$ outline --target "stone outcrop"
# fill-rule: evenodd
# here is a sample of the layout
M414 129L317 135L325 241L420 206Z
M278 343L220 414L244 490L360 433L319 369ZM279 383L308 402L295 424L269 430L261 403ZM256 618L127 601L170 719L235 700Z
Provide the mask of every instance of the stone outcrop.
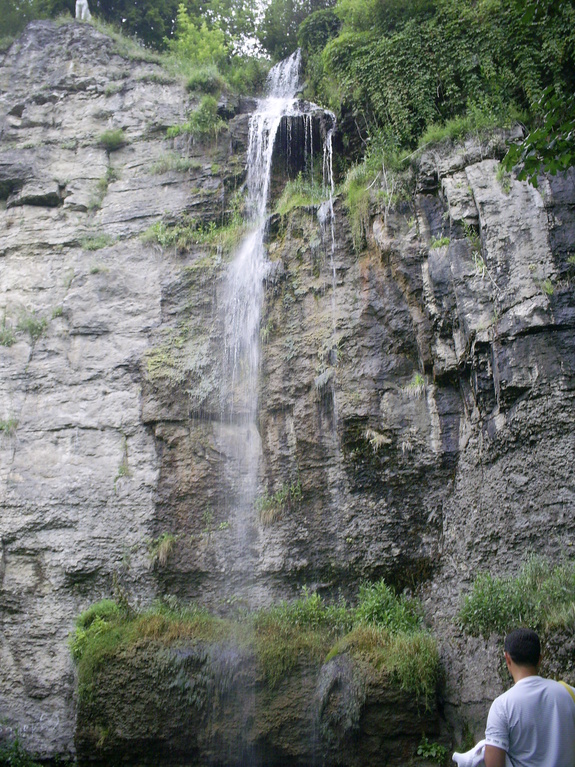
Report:
M0 715L30 748L48 755L74 752L74 672L65 640L80 609L115 591L141 603L163 593L200 600L219 610L243 601L256 605L296 595L303 584L329 595L354 595L359 580L380 578L421 592L429 622L440 638L447 679L443 695L448 725L460 733L464 720L479 734L489 700L501 690L495 643L463 637L452 622L462 592L481 568L511 574L531 550L554 557L571 552L574 536L575 172L542 180L538 190L498 172L504 136L426 151L417 161L414 201L387 206L389 195L375 195L362 246L355 250L348 211L336 200L333 244L323 211L311 206L271 220L267 246L271 263L263 312L259 431L262 453L258 500L248 522L236 519L224 447L235 427L221 418L223 280L230 253L206 236L167 246L141 238L152 224L195 221L204 233L226 222L242 180L248 119L241 105L222 105L233 117L215 141L202 145L182 137L166 140L166 127L184 122L195 101L144 52L131 58L91 25L35 22L0 59L0 299L1 319L0 442ZM111 152L101 135L111 129L123 131L123 146ZM162 540L171 542L166 558L156 556Z
M367 766L376 762L400 767L410 760L423 731L435 739L439 734L439 717L433 705L428 708L412 694L403 692L372 667L340 655L320 667L303 659L283 675L278 685L270 688L251 652L231 644L180 643L173 647L145 642L114 657L94 677L89 695L83 696L78 707L77 752L79 765L140 764L160 765L187 764L227 764L305 765L310 764Z

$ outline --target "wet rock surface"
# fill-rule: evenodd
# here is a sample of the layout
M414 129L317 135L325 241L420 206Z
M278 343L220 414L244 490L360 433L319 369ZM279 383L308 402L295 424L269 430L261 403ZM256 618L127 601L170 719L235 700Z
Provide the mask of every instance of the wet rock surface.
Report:
M433 738L439 735L439 717L433 705L427 708L411 694L400 691L382 673L343 654L319 667L302 659L275 687L268 686L252 654L234 646L198 644L171 648L152 643L116 656L95 676L90 692L79 704L76 742L79 765L138 764L142 765L209 764L239 765L249 763L276 765L371 765L375 762L401 766L410 760L423 731Z
M74 752L74 672L66 641L76 615L94 601L120 591L139 604L162 594L201 600L221 612L230 604L262 604L296 595L304 584L328 596L355 595L359 581L384 576L399 587L420 588L429 622L439 637L446 675L443 697L446 730L462 733L465 722L480 735L488 704L502 689L496 642L465 638L453 623L461 595L479 570L513 574L530 551L555 557L570 553L575 533L574 440L575 298L575 172L541 180L539 189L497 175L505 137L430 150L419 159L414 204L372 208L365 246L355 251L347 209L336 200L334 243L315 206L271 219L268 235L269 270L262 320L258 434L261 452L258 498L250 520L237 520L225 446L246 434L222 417L222 292L229 251L198 241L179 247L146 242L140 236L153 224L197 221L204 227L225 223L243 176L249 117L241 105L215 143L165 139L165 127L183 122L195 102L153 62L122 57L111 40L87 24L34 23L0 59L0 290L1 323L0 434L0 713L31 749L47 754ZM114 152L101 145L102 132L122 128L126 144ZM159 540L168 534L175 539L166 562L153 556Z

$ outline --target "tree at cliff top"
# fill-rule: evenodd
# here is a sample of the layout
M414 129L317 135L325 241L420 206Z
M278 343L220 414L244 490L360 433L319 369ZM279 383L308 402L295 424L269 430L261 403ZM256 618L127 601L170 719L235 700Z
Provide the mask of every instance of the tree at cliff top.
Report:
M5 37L14 36L21 31L31 18L34 18L33 10L29 0L0 0L0 39Z
M298 46L298 28L311 14L334 5L336 0L271 0L265 11L264 16L257 33L259 39L263 46L275 60L280 60L291 54Z
M147 45L161 50L166 46L166 39L171 38L175 30L179 0L163 0L161 4L154 0L90 0L90 8L95 17L118 26L129 35L134 35ZM254 15L252 4L244 0L189 0L184 5L191 20L200 28L205 24L207 29L220 28L229 42L254 34ZM61 14L75 15L75 0L0 0L0 36L18 34L28 21L35 18L52 18Z
M300 40L305 46L309 95L337 111L351 138L354 131L365 142L376 137L389 147L414 147L430 126L465 117L479 125L502 124L521 113L525 120L538 121L537 105L547 88L551 87L555 103L564 104L575 90L575 3L552 0L515 0L511 3L500 0L416 0L408 4L395 0L338 0L334 10L341 24L338 32L319 50L307 45L300 26ZM549 124L551 130L563 126ZM543 113L551 117L552 109Z

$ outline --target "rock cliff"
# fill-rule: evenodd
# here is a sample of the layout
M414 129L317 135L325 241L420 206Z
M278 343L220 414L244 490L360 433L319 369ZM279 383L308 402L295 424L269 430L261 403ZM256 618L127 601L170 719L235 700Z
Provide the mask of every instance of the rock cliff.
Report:
M148 55L122 52L112 40L88 24L35 22L0 59L0 361L1 548L0 553L0 714L31 748L47 755L74 752L74 674L66 640L77 613L114 590L141 604L161 594L202 601L219 611L238 601L257 605L296 595L303 584L329 595L352 594L359 581L380 577L423 594L429 622L438 633L446 669L445 712L450 725L460 729L465 718L479 733L488 702L502 687L494 664L496 645L463 638L452 623L462 591L480 569L511 573L528 553L569 554L575 535L573 466L575 457L575 172L542 180L538 190L497 172L505 135L427 150L415 163L416 193L410 203L372 205L359 247L345 205L336 199L334 239L316 205L271 218L268 236L269 270L262 321L258 435L262 447L258 497L248 529L239 534L233 506L234 482L225 454L235 427L221 418L222 286L230 251L216 235L229 218L243 178L249 104L221 103L229 126L208 143L166 138L166 127L184 122L195 100ZM158 223L195 225L199 235L178 246L148 234ZM118 146L111 146L104 133L122 131Z

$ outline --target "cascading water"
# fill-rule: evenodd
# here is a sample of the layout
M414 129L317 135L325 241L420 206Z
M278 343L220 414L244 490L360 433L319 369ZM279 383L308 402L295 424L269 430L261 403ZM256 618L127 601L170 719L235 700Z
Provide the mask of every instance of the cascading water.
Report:
M267 599L256 579L258 530L253 507L258 489L258 471L261 459L261 441L257 426L259 365L260 359L260 325L265 279L269 269L264 242L267 222L267 208L272 178L272 162L275 144L279 144L280 127L286 162L294 161L292 147L300 157L301 146L292 146L291 138L304 144L305 170L313 178L314 122L316 132L324 134L324 186L330 197L322 218L331 240L332 289L335 287L333 208L332 139L334 116L313 105L295 98L300 84L301 53L297 52L271 69L268 77L266 97L260 100L250 120L247 161L246 198L246 215L249 231L238 249L228 272L224 298L225 320L225 351L223 380L221 390L222 424L221 446L226 459L224 468L226 484L231 490L227 500L228 516L235 532L235 547L226 561L227 591L253 606ZM319 115L331 125L327 130L318 128ZM335 304L332 313L335 321Z
M258 469L261 453L261 443L256 423L258 399L259 329L267 264L264 243L267 204L269 195L274 142L283 117L297 113L296 94L299 86L300 50L271 69L267 84L268 96L261 100L250 121L247 163L247 187L246 214L250 232L243 240L229 269L224 302L225 310L225 353L222 397L223 423L227 425L227 433L224 437L229 486L234 488L231 512L238 546L233 565L236 592L242 591L249 602L254 598L253 590L248 594L253 571L253 558L250 553L250 532L253 528L252 511L257 489Z
M229 271L226 301L227 312L226 325L226 359L230 388L228 392L227 412L230 419L240 413L249 417L254 416L257 406L257 374L259 358L259 324L266 267L265 251L263 243L266 224L266 210L270 184L272 158L275 138L283 116L295 113L295 95L299 87L300 50L271 69L268 79L268 97L261 101L250 122L247 170L247 216L251 229L238 251Z

